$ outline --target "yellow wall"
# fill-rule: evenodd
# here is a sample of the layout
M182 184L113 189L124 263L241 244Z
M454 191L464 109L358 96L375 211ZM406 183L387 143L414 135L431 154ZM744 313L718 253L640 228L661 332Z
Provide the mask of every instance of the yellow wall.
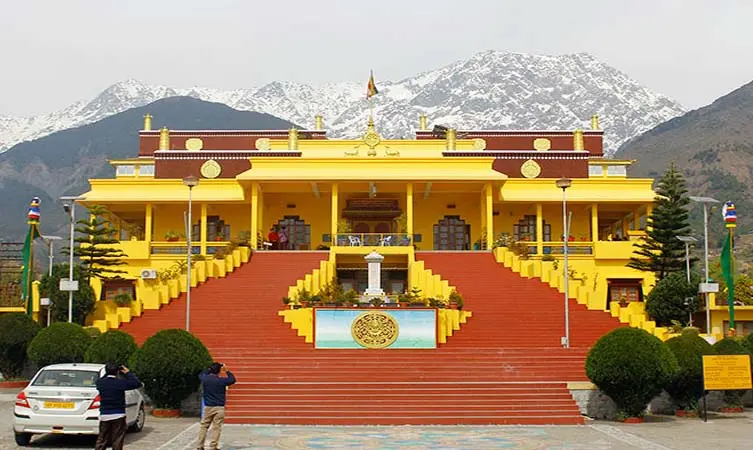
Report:
M438 193L430 195L426 200L423 195L414 195L414 234L422 234L422 242L416 244L420 250L430 250L434 249L433 234L433 225L446 216L459 215L470 227L470 242L471 248L476 240L480 239L482 232L481 228L480 193L464 194L455 194ZM456 204L456 209L447 208L447 204Z

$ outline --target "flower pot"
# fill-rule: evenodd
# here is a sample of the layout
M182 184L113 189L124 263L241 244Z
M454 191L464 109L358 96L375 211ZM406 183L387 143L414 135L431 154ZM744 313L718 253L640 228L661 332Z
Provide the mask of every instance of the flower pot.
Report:
M409 306L409 302L399 302L399 307L403 308L407 308Z
M690 410L685 410L679 409L675 411L676 418L677 417L697 417L698 415L697 411L692 409Z
M153 417L172 418L180 417L181 412L180 409L170 409L156 408L152 412Z
M623 420L624 423L632 424L636 424L643 423L644 421L644 419L640 417L628 417Z
M456 303L450 303L449 307L453 310L457 310L458 308L458 304Z
M743 408L741 407L722 407L720 410L721 412L726 413L743 413Z
M166 239L167 242L176 242L180 239L177 237L171 237Z

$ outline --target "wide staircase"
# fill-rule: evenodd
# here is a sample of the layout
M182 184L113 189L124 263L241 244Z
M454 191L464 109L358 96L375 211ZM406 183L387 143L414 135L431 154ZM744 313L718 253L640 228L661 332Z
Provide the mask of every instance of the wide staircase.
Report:
M318 266L327 253L301 252L257 252L249 263L222 279L214 279L192 291L192 330L209 348L214 358L227 364L240 381L228 391L227 423L373 425L426 424L580 424L584 421L567 387L567 381L586 381L583 365L588 346L601 334L619 325L604 313L588 311L572 303L574 348L565 350L558 345L563 328L562 295L535 280L526 280L497 264L489 253L420 253L419 258L464 294L466 308L473 311L473 318L436 350L316 350L277 315L288 287ZM123 328L141 341L160 329L185 326L185 304L182 298L159 311L150 311Z

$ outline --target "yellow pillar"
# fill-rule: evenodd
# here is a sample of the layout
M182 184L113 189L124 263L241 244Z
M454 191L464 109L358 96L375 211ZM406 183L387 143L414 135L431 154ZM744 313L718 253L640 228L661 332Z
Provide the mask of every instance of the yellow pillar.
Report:
M251 188L251 221L250 240L251 248L256 249L258 242L258 235L259 227L258 220L259 216L258 211L259 207L258 190L258 183L254 182Z
M264 219L264 197L262 189L261 191L261 186L259 186L258 197L258 225L263 237L266 235L267 230L264 226L263 217ZM257 242L257 245L261 244L261 242Z
M207 222L207 212L208 206L206 203L202 203L201 206L200 229L200 237L199 235L201 252L202 256L207 254L207 231L208 227Z
M148 243L152 242L153 219L153 207L151 203L147 203L145 209L144 239Z
M494 241L493 213L493 187L491 182L486 185L486 203L486 224L487 240L486 244L488 249L492 249Z
M599 240L598 232L599 228L598 217L598 205L594 203L591 207L591 240L595 242Z
M480 207L481 214L480 221L479 243L480 247L479 249L483 249L486 244L484 237L484 233L486 232L485 221L486 223L486 205L485 192L483 189L479 197Z
M540 203L536 203L536 225L537 253L538 257L543 255L543 229L544 231L543 222L543 205Z
M639 230L640 228L640 216L641 218L640 211L640 207L634 210L633 215L633 229L635 230Z
M337 246L338 221L339 212L338 209L338 203L339 185L333 182L331 192L331 246Z
M414 213L413 196L413 183L408 183L406 187L406 231L409 236L412 240L414 232L413 227L413 217Z
M653 205L652 204L648 204L646 207L646 231L648 232L652 227L649 226L650 221L649 220L650 217L652 213L653 207Z

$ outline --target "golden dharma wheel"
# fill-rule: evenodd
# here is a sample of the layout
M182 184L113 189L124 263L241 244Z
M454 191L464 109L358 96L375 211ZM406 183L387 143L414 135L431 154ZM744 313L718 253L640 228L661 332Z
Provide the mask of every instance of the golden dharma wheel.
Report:
M366 348L385 348L390 346L397 340L399 333L399 326L397 320L389 314L381 311L369 311L361 314L355 318L352 324L351 329L352 336L357 343Z

